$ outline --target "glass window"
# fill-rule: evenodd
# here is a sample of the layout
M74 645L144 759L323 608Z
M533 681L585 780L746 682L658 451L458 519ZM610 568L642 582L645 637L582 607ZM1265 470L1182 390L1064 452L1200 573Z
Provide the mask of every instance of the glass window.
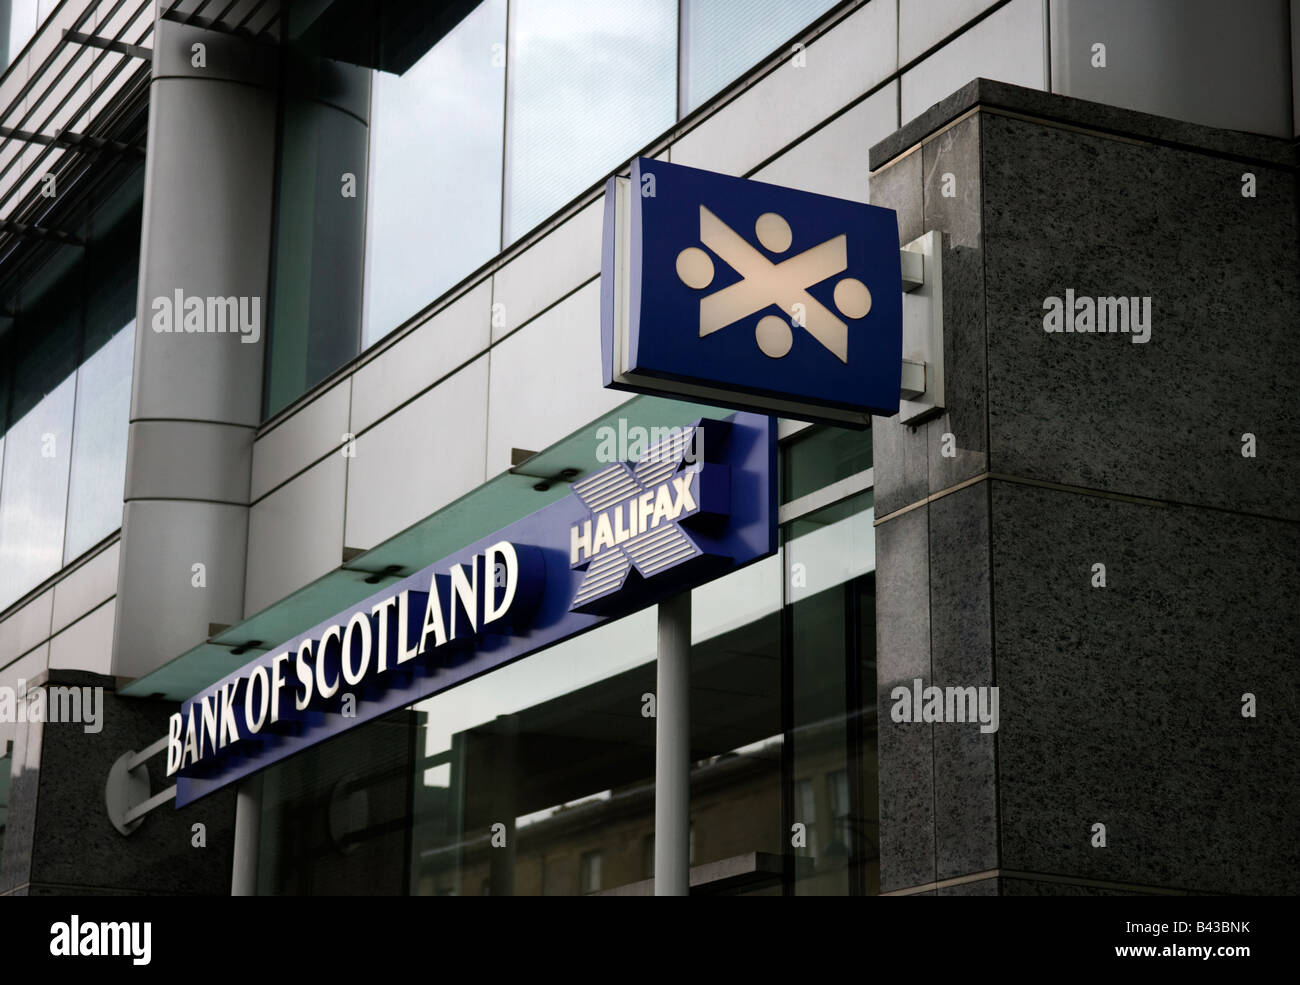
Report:
M409 879L403 891L425 895L478 895L486 884L490 895L574 895L638 883L653 871L655 719L644 714L645 696L655 689L656 610L652 608L605 625L419 703L381 735L369 724L269 770L264 796L262 891L278 893L321 892L326 884L353 892L395 892L394 867L403 855L378 803L406 803L389 768L357 769L368 755L377 763L398 764L410 756ZM702 640L713 628L709 619L696 624L692 661L692 732L697 758L692 767L691 864L782 852L779 612ZM370 813L354 812L345 833L327 830L321 819L345 780L369 792ZM406 746L397 722L408 713L415 729L413 746ZM357 844L355 859L341 852L346 844Z
M795 847L798 855L816 856L818 829L816 821L817 815L815 792L812 779L804 778L795 781L794 796L794 823L803 825L804 845Z
M880 824L878 769L879 747L877 712L877 679L875 583L873 575L856 582L857 591L850 596L855 623L850 625L856 644L857 653L850 660L846 669L847 686L857 699L861 714L851 717L850 724L852 769L848 770L847 807L843 822L848 841L854 892L866 895L880 895Z
M77 372L75 419L68 501L67 530L62 562L67 563L121 526L126 460L134 338L134 320L115 334L108 343L84 362Z
M782 44L792 39L800 29L834 6L837 0L682 0L682 34L681 111L683 116L697 108Z
M0 357L12 366L8 420L11 428L56 387L75 373L81 348L82 302L85 267L85 250L74 246L62 246L5 300L15 311L15 324L3 341L4 349Z
M259 839L259 893L274 895L401 895L405 890L410 752L416 716L401 710L372 721L263 772L261 835Z
M93 211L71 227L85 242L38 255L30 272L20 266L12 281L0 286L0 305L14 317L0 343L0 425L5 451L0 467L0 611L120 526L123 500L144 166L140 164L94 198Z
M862 776L864 762L875 759L874 580L869 576L814 595L791 605L793 738L791 752L796 779L795 820L806 822L808 867L796 869L796 895L847 895L865 893L870 880L869 864L879 854L868 838L879 834L866 828L868 818L875 818L874 764L870 785ZM871 639L860 638L859 626L862 609L872 612ZM874 703L870 706L857 704L868 699Z
M506 0L486 0L402 76L375 72L371 118L371 188L368 205L366 307L363 345L370 346L496 254L500 247L501 182L505 72Z
M849 822L852 814L849 789L849 772L846 768L829 773L826 779L828 804L833 828L833 838L841 845L847 846L852 842Z
M792 770L796 779L795 811L809 810L819 824L808 828L807 851L811 865L796 869L795 894L817 895L879 893L876 812L875 654L873 493L870 489L788 523L783 528L791 670ZM801 494L870 466L870 434L825 428L782 450L787 500L792 487Z
M61 567L72 431L75 380L70 376L43 398L11 427L5 438L5 452L0 490L0 579L0 609L5 608Z
M505 241L513 242L673 124L676 118L677 0L611 0L597 4L582 0L513 0L510 6Z
M275 414L358 353L362 332L363 241L366 173L366 127L355 116L294 91L285 95L282 123L268 360L264 385L267 414ZM362 103L369 90L369 72L341 65L331 78L353 98Z
M814 427L801 432L782 447L782 502L788 502L872 467L872 438L869 430L859 431L830 427Z
M585 894L597 892L602 888L601 881L601 872L602 854L598 850L583 853L581 861L581 891Z
M422 722L416 745L411 892L464 894L487 878L495 895L574 895L585 891L583 854L601 851L599 878L603 889L641 880L641 859L637 851L614 851L617 846L638 846L653 824L654 719L642 716L643 695L654 690L655 609L651 608L598 628L417 704ZM493 847L494 834L506 847Z
M697 755L691 774L690 865L740 859L756 852L779 857L787 840L782 837L782 758L785 749L782 718L782 670L779 560L773 557L715 581L692 592L691 711L692 746Z

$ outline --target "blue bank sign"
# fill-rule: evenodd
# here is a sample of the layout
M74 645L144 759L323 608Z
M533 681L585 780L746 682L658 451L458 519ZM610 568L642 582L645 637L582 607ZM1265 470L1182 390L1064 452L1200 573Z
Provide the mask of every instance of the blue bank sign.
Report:
M872 414L891 416L899 411L902 352L902 291L897 216L892 210L638 157L632 164L630 178L611 178L606 188L602 270L602 350L606 387L690 397L793 417L866 427Z
M176 775L178 808L332 736L630 612L653 604L776 551L775 428L771 418L740 412L724 420L705 419L672 432L633 463L615 463L574 483L570 495L418 572L287 641L183 703L169 723L167 773Z

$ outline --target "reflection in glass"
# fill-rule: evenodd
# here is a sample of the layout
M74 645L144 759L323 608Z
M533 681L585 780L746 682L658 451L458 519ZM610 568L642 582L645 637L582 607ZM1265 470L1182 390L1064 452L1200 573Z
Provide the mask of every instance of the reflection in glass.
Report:
M283 101L269 352L264 386L267 416L275 414L356 355L361 347L364 213L360 201L366 187L366 127L352 115L297 92L287 92ZM369 72L336 66L331 79L350 96L368 95ZM356 182L352 197L344 196L344 181Z
M584 853L602 851L599 877L606 888L640 880L640 839L653 819L654 719L643 717L643 694L653 692L655 609L651 608L562 643L416 705L423 725L416 747L424 756L416 770L410 892L425 895L473 895L486 883L491 895L574 895L583 891Z
M676 122L677 0L619 0L595 4L582 0L512 0L510 12L510 66L508 98L505 241L513 242Z
M504 93L505 0L486 0L402 76L375 72L371 118L370 192L368 202L364 346L372 345L499 251Z
M704 103L749 68L795 35L799 29L810 23L835 4L836 0L682 0L682 116L687 114Z
M756 852L754 871L730 891L763 894L781 892L782 824L782 670L779 587L780 559L771 558L718 580L692 593L691 738L694 759L691 778L691 865L697 866L726 861L738 862ZM700 632L705 626L721 630L705 639ZM737 617L730 625L722 620L724 613Z
M135 321L131 321L82 364L77 374L75 424L68 501L67 532L63 555L64 564L70 561L121 526L126 460Z
M6 607L61 567L75 387L75 378L70 376L43 398L7 431L2 476L0 480L0 554L5 562L0 567L0 610Z
M795 780L793 800L795 824L802 825L802 839L797 844L792 837L792 845L798 855L816 859L817 848L820 843L819 837L820 831L817 821L817 807L814 787L812 779L805 778Z
M796 868L794 890L799 895L879 894L874 585L874 548L871 490L789 523L785 528L791 645L792 765L795 782L794 821L807 824L806 862ZM812 819L805 823L800 811Z
M602 853L597 850L583 853L581 861L581 893L586 894L597 892L602 888L601 877L601 871Z
M416 787L411 892L430 895L471 894L486 884L493 895L571 895L632 886L652 875L654 799L654 720L646 711L655 687L655 609L649 609L604 626L415 706L423 713L425 764ZM715 582L704 598L696 591L692 661L692 864L699 865L761 853L772 862L736 889L781 891L781 671L778 603L756 616L747 569ZM715 606L753 617L732 629L716 617ZM779 563L765 569L772 588L779 577ZM493 824L498 824L503 847L493 847Z
M91 197L92 213L75 229L84 242L64 244L42 253L39 263L4 285L0 305L12 319L0 336L0 431L6 450L0 474L0 611L119 527L121 520L133 346L144 168L143 161L114 183L100 187Z
M783 447L782 462L782 502L789 502L833 483L871 468L873 451L870 431L858 431L829 427L814 427L801 432Z
M401 895L405 889L412 737L415 715L403 709L378 718L263 771L261 827L259 841L258 893L265 895Z
M787 529L791 539L786 546L789 591L787 601L796 602L875 569L873 490L867 491L792 522Z

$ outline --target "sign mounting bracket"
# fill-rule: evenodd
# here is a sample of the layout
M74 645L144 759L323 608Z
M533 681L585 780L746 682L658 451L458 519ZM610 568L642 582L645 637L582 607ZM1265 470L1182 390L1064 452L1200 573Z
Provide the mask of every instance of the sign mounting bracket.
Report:
M902 424L911 424L942 410L944 405L942 233L933 230L903 246L900 251L903 298L902 357L899 418Z

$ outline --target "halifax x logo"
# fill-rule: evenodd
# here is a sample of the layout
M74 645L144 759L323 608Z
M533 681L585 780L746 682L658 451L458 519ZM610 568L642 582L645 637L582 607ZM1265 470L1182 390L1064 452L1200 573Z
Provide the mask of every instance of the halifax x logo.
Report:
M682 467L686 451L691 445L696 428L686 428L646 450L634 466L620 461L572 484L572 490L591 515L571 528L571 567L588 566L570 607L575 612L621 589L633 566L646 579L704 553L678 523L699 510L701 465Z

